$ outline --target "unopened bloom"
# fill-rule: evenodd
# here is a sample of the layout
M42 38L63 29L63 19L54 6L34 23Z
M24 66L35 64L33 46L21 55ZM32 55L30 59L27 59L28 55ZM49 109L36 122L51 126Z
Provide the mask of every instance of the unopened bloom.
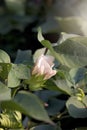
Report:
M54 58L51 56L49 56L41 55L37 60L33 69L32 74L33 75L44 75L44 78L45 80L50 78L56 74L56 70L53 70L54 62L53 64Z

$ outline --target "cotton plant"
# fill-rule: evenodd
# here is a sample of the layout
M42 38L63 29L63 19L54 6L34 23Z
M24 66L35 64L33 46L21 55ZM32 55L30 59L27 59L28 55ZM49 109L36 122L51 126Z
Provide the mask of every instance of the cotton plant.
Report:
M64 34L63 38L53 47L50 41L44 39L44 38L39 30L38 35L38 39L45 49L41 52L37 58L35 57L36 61L30 50L23 51L19 50L15 61L13 64L8 54L2 50L0 50L0 129L3 130L15 130L13 129L24 130L28 129L31 130L45 130L43 129L52 130L65 130L63 127L63 119L68 120L68 117L79 118L87 118L87 67L86 69L87 61L86 59L87 55L87 37L73 36L69 35L68 39ZM51 53L48 53L48 49L49 51Z

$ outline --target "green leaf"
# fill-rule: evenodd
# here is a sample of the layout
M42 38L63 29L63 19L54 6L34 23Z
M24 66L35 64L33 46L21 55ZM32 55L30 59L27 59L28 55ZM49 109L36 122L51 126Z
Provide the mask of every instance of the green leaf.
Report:
M54 81L51 80L53 79L48 79L50 80L47 80L43 87L49 90L53 90L54 91L59 92L60 89L58 87Z
M50 116L53 116L59 114L62 109L63 109L65 105L65 101L54 98L50 98L52 99L49 99L47 103L48 105L46 108L47 111Z
M13 66L12 66L15 72L16 77L19 79L29 79L30 75L30 71L29 67L26 66L28 65L18 64L13 64Z
M46 48L40 48L42 49L37 49L34 54L33 56L34 62L38 59L38 57L42 55L43 54L44 54Z
M61 64L68 66L70 68L75 67L79 67L87 65L87 59L86 61L87 51L87 37L83 37L79 36L81 37L76 37L70 38L66 40L62 43L54 47L54 48L57 53L59 59L59 55L60 57L59 62L60 60Z
M71 95L72 94L72 90L71 89L68 85L66 81L67 80L62 79L64 80L57 79L59 80L54 81L57 86L59 89L61 91L66 94Z
M8 78L8 74L11 68L11 64L9 63L0 63L0 78L4 80L6 80Z
M55 78L54 82L58 88L58 89L64 93L71 95L72 93L72 92L71 88L72 84L67 82L66 77L66 76L63 71L60 70L60 72L59 70L56 76L56 80Z
M40 27L38 29L38 38L39 42L43 41L44 39L44 37L42 35L42 31Z
M8 75L8 87L9 87L13 88L18 86L20 84L20 80L17 76L15 72L14 66L16 65L12 64L12 67Z
M4 51L0 49L0 62L3 63L10 63L10 58L8 54Z
M35 93L39 98L45 102L48 102L49 99L53 97L59 96L61 93L57 91L47 90L38 90L40 91L36 91Z
M63 32L61 32L60 36L57 42L59 44L63 43L64 41L70 38L77 37L79 37L81 35L71 34Z
M55 127L57 126L45 125L41 125L34 127L29 130L61 130L61 128L59 126Z
M18 50L16 60L15 58L15 63L18 64L27 64L32 65L33 64L33 60L31 52L31 50L27 50L23 51L22 50Z
M86 68L75 68L71 69L69 73L75 84L82 80L83 79L84 79L86 72L87 71Z
M40 43L41 41L41 44L53 52L54 52L51 44L50 41L44 39L43 35L42 37L42 31L40 27L38 30L38 39Z
M72 98L71 96L67 102L66 101L66 106L70 115L75 118L86 118L87 116L87 96L86 96L81 100L83 101L79 101L76 96L72 96Z
M10 88L15 87L16 87L20 84L20 80L23 79L29 79L30 75L30 70L27 65L21 64L12 64L12 67L8 75L8 87L12 87Z
M10 100L11 98L11 89L7 88L7 86L4 86L6 85L0 82L0 101L6 100Z
M52 122L48 116L48 115L43 106L41 102L37 96L31 93L23 91L22 91L18 93L13 100L5 101L1 103L1 107L4 108L12 110L17 110L23 113L24 114L25 114L32 117L32 118L42 121L47 122L52 124Z

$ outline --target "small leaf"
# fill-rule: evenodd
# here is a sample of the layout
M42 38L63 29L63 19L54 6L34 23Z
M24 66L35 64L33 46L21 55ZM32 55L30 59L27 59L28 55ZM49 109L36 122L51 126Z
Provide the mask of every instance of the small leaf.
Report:
M72 96L72 98L71 96L67 102L66 101L66 106L70 115L75 118L86 118L87 116L87 96L86 96L81 100L83 101L79 101L76 96Z
M44 39L43 35L42 37L42 32L41 28L38 28L38 38L39 42L43 41Z

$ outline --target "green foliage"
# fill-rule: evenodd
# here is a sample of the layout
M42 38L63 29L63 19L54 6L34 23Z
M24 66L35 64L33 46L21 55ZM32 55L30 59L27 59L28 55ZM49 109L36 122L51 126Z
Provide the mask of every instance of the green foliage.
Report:
M17 54L17 56L14 63L12 63L8 54L2 50L0 52L0 107L0 128L4 130L17 129L22 130L26 129L26 127L31 130L47 130L62 130L62 120L64 119L68 120L68 117L72 117L72 119L83 119L87 118L87 76L86 59L87 51L86 53L87 46L86 44L87 38L81 36L73 35L62 33L62 36L56 44L56 45L52 46L52 44L42 36L41 30L39 28L38 37L38 38L42 45L44 45L47 49L48 47L47 55L51 55L55 58L54 63L55 65L53 69L55 68L56 72L57 72L55 76L50 78L50 79L45 80L43 75L39 74L35 75L32 74L32 70L33 68L36 64L34 63L38 57L46 51L46 49L44 48L40 50L37 50L33 56L30 50L23 51L19 50ZM27 116L28 120L26 122L26 118ZM23 122L25 122L25 126L24 124Z
M51 18L48 13L47 23L44 25L42 24L45 33L52 32L56 32L58 33L62 31L68 32L66 33L62 32L60 37L56 44L52 45L50 41L46 40L43 36L40 27L38 30L38 40L45 48L38 50L32 55L31 50L27 50L23 51L18 49L17 56L13 62L8 54L4 51L0 49L0 130L28 130L26 129L33 130L65 130L66 128L63 128L62 124L67 121L66 125L67 125L67 130L70 123L67 118L71 118L72 121L78 119L87 121L87 61L87 38L76 34L83 34L87 34L87 23L86 19L83 19L79 17L57 17L54 19L49 19ZM32 27L34 22L35 27L40 24L44 21L44 13L46 14L47 5L44 4L52 1L44 0L43 2L39 1L21 0L4 0L4 3L2 7L0 5L0 35L1 41L5 40L11 42L11 46L7 45L6 47L12 52L11 56L14 56L13 50L15 50L15 46L20 42L25 44L25 37L32 37L32 32L36 31L36 28ZM32 70L35 65L34 63L40 55L45 53L48 55L52 55L55 59L54 64L56 65L51 69L55 69L57 72L55 76L47 80L44 80L44 75L32 75ZM74 126L73 122L73 128L69 129L82 130L87 129L82 126L80 122L80 127ZM20 32L22 36L18 35L17 37L12 34L12 30ZM31 31L28 35L26 30ZM27 42L29 42L31 45L33 40ZM28 24L30 28L26 29ZM66 34L71 32L75 34ZM38 4L34 3L38 1ZM13 43L17 44L13 46Z
M86 110L87 104L85 92L87 92L83 89L86 87L87 84L86 83L85 77L86 78L87 69L84 67L87 65L86 60L86 54L87 52L86 47L87 41L87 37L78 36L74 35L65 35L65 33L62 33L62 37L61 38L57 43L56 45L52 47L51 43L49 41L45 40L44 39L41 33L41 30L39 30L38 36L40 43L50 50L51 54L57 59L60 64L61 67L59 68L57 73L53 81L56 85L61 92L62 90L62 93L65 93L71 96L70 97L67 101L66 104L66 106L70 115L71 116L75 118L85 118L87 117ZM82 86L82 82L84 81L84 83ZM52 110L51 113L52 115ZM56 107L55 108L56 110Z

